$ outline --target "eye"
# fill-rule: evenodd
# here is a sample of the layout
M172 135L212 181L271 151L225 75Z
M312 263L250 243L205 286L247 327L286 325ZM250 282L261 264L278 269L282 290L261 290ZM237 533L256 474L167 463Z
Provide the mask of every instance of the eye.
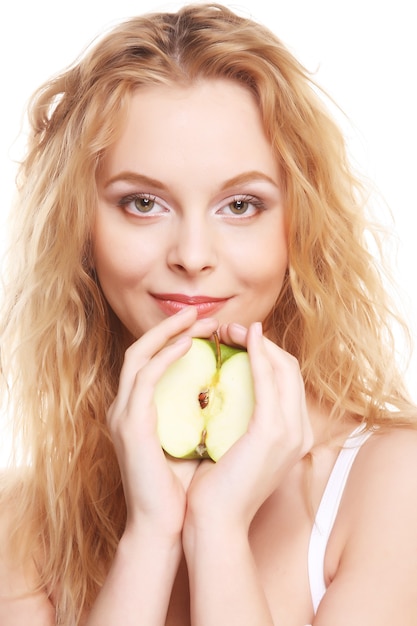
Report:
M118 201L118 206L124 209L128 213L134 215L143 215L152 214L152 215L165 212L165 210L157 201L156 197L146 194L135 194L137 193L125 196Z
M137 197L133 200L133 205L136 210L143 213L147 213L153 209L155 204L155 200L151 198L147 197L139 197L141 196Z
M216 212L223 215L226 217L237 217L241 216L247 218L256 216L260 211L265 209L265 205L259 198L252 196L238 196L229 201Z
M229 206L231 212L237 215L240 215L246 213L250 207L250 203L248 201L241 199L235 199Z

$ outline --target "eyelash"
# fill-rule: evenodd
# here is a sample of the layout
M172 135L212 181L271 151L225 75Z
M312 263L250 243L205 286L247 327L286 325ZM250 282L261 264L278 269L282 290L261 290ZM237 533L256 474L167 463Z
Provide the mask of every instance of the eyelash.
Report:
M151 203L156 203L157 199L156 197L149 194L133 193L128 195L121 198L118 203L118 207L119 207L127 211L137 215L141 215L140 211L133 211L135 210L128 211L128 205L135 202L139 200L143 200L148 201ZM147 215L151 211L153 207L148 211L143 211L142 215Z
M267 208L264 203L260 198L249 195L236 195L229 201L218 209L215 213L221 213L227 208L231 209L234 204L240 203L254 207L254 211L250 215L246 215L247 211L235 213L231 210L229 216L232 219L250 219ZM144 216L148 215L152 216L153 204L148 211L141 211L132 209L128 209L129 205L134 203L139 200L144 201L148 201L151 203L158 203L157 197L149 194L141 193L132 193L121 198L118 203L118 207L122 208L133 215L139 215Z
M249 219L260 212L266 209L264 202L259 198L254 196L248 195L237 195L229 202L220 209L221 212L225 207L230 208L234 204L238 203L247 204L254 207L254 212L248 216L244 213L235 213L231 212L236 218L242 216L247 219Z

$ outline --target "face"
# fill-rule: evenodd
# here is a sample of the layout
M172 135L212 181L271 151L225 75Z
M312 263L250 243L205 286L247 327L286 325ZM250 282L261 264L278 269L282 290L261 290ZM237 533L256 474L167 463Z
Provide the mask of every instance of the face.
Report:
M124 129L119 139L104 158L98 177L99 200L93 237L96 271L105 296L114 312L132 335L137 338L168 316L191 304L197 308L200 317L214 316L221 322L236 322L247 327L252 321L263 321L271 310L279 294L287 265L287 249L285 233L283 198L279 169L263 130L257 106L250 92L233 82L209 80L187 87L152 86L139 89L132 98Z

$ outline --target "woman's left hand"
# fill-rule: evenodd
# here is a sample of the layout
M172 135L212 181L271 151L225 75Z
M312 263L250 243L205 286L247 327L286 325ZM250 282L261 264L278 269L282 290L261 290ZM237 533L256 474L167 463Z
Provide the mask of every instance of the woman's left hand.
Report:
M199 530L218 528L225 529L242 528L242 523L247 530L258 509L277 487L289 469L309 452L313 443L313 436L306 405L304 386L297 360L263 336L261 324L252 324L248 330L234 324L220 328L220 338L224 342L246 346L251 363L255 394L255 408L248 430L217 462L203 461L194 475L187 494L187 514L184 532L197 524Z

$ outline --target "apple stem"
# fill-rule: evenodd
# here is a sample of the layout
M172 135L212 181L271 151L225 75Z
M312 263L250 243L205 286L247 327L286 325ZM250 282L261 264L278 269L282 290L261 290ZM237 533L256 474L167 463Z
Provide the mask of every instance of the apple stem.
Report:
M219 337L217 331L214 331L213 335L216 347L216 362L217 368L219 371L222 365L221 353L220 342Z

